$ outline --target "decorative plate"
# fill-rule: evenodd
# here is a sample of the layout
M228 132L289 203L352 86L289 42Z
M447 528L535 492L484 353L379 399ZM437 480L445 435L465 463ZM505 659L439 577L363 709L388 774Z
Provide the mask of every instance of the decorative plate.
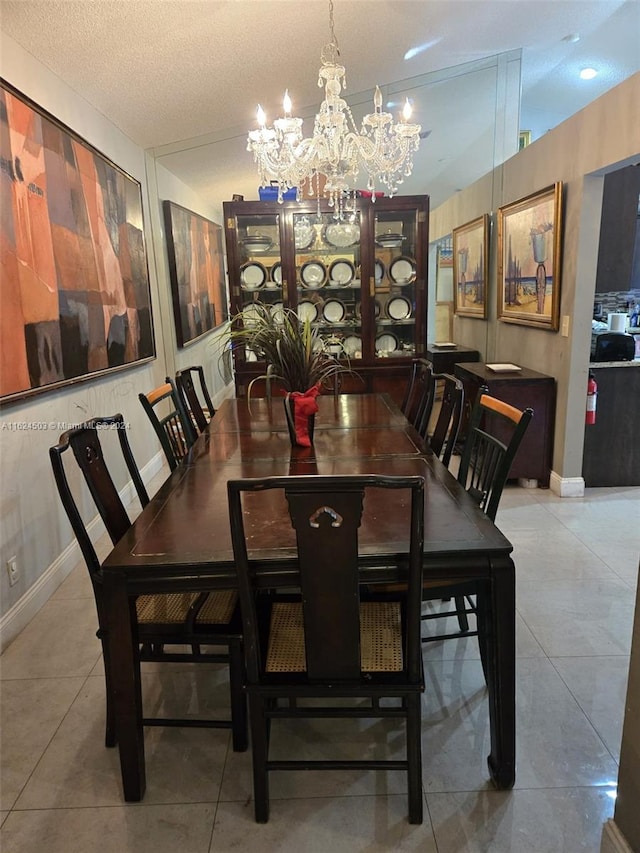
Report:
M358 336L353 335L345 337L342 345L345 353L350 357L354 357L357 353L362 351L362 339Z
M389 231L376 235L375 239L377 244L385 248L401 247L403 241L407 238L399 233L393 232Z
M304 216L296 219L294 226L294 235L295 247L297 251L303 251L307 249L313 244L315 236L315 231L308 218Z
M329 268L329 285L346 286L352 282L355 276L355 267L351 262L345 259L340 259L333 262Z
M385 268L384 263L380 259L376 258L374 264L375 285L379 285L383 281L385 273Z
M377 353L389 353L397 350L399 345L398 340L392 333L385 333L377 336L375 343Z
M324 241L335 248L345 248L353 245L360 240L360 227L355 223L348 223L339 222L326 225L324 233Z
M267 279L267 270L263 265L257 262L250 262L243 265L240 270L241 286L244 290L254 291L260 289L265 283Z
M409 300L402 296L398 296L389 300L386 307L388 317L393 320L404 320L410 317L412 313L412 306Z
M329 323L339 323L343 321L346 315L346 307L340 300L334 299L329 299L324 304L322 311L324 319Z
M307 319L311 322L315 322L318 316L317 307L312 301L304 300L298 304L298 317L304 323Z
M326 268L322 262L318 261L309 261L302 265L300 273L302 284L309 289L318 289L324 286L327 278L327 273Z
M253 252L267 252L272 247L273 243L272 239L265 235L249 235L242 240L242 241L246 248Z
M270 308L272 317L274 322L280 324L284 323L284 309L283 302L277 301L272 303Z
M282 286L282 266L280 262L276 262L271 268L270 273L270 283L267 283L267 287L278 288Z
M416 273L416 261L410 257L400 256L393 261L389 266L389 276L395 284L404 285L410 283L415 279Z

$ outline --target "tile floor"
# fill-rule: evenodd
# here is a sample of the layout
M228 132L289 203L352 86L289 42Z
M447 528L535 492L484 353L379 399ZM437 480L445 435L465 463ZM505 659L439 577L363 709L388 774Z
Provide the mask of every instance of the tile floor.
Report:
M216 853L221 850L314 852L417 850L427 853L554 853L599 850L603 822L613 813L638 561L638 540L629 534L640 518L640 488L588 490L585 499L558 499L547 490L506 489L497 522L514 544L517 573L517 782L512 792L496 792L487 780L486 757L489 749L486 693L475 638L425 645L427 685L423 719L423 780L426 809L422 827L407 824L403 775L395 772L273 773L271 817L267 826L253 823L250 754L234 754L224 729L146 729L147 791L142 804L125 804L122 798L117 751L103 747L104 690L91 589L83 567L79 565L1 657L2 767L0 798L0 848L7 853ZM283 755L323 749L329 730L338 755L393 753L400 749L393 722L305 720L286 728L274 728L274 746ZM224 671L214 666L196 668L145 666L143 678L146 707L197 713L227 700Z

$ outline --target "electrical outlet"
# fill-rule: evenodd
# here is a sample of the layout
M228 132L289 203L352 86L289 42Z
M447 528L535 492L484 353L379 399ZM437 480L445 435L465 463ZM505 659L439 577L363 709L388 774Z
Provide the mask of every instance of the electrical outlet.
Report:
M565 314L562 318L561 333L562 336L567 337L569 336L570 320L570 316Z
M17 557L13 556L7 562L7 569L9 577L9 585L12 586L16 584L20 577L20 573L17 562Z

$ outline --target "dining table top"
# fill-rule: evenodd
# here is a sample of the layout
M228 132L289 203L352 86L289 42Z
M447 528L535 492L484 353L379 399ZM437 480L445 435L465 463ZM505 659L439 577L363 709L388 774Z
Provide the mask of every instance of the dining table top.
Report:
M291 446L282 400L225 399L206 432L200 436L185 459L166 481L104 562L103 571L118 569L143 580L151 574L169 579L188 572L210 578L217 576L222 586L234 573L227 501L227 480L277 476L379 474L393 476L422 476L425 480L425 574L440 569L455 550L458 574L464 570L464 553L468 552L470 564L482 553L509 553L512 545L478 507L464 489L425 444L388 397L381 395L320 396L313 445L309 448ZM390 566L407 552L405 503L410 497L402 493L388 506L388 497L376 494L367 498L359 538L363 564L387 558ZM268 563L275 560L281 565L295 556L295 539L281 495L271 492L251 496L256 508L248 523L256 555Z

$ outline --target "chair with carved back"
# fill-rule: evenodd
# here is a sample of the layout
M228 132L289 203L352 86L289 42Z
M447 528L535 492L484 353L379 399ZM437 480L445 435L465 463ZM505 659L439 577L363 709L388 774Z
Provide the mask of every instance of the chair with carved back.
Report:
M132 606L132 614L137 626L136 665L139 669L140 661L223 663L229 666L231 713L229 720L160 718L143 718L143 725L224 727L232 729L233 748L239 752L247 748L247 716L243 685L242 631L236 590L225 591L139 595ZM100 563L65 470L65 458L74 457L113 545L129 530L131 522L117 489L104 456L102 437L112 458L123 458L142 507L150 501L130 448L122 415L94 418L62 434L57 445L50 448L49 454L60 498L86 563L92 583L98 618L98 637L101 641L105 666L106 696L106 722L105 743L109 748L117 745L114 718L114 696L109 680L109 652ZM211 651L208 647L226 647L225 651ZM178 645L181 650L167 649Z
M179 394L173 381L167 378L164 384L146 394L140 393L139 399L152 424L171 469L173 471L186 455L196 438L195 428L185 410Z
M424 688L420 635L424 502L424 478L369 476L308 476L228 481L230 520L243 623L253 762L255 820L266 823L269 815L269 773L274 770L403 769L408 775L409 822L422 823L421 746L421 693ZM275 760L269 756L269 727L274 719L297 718L402 718L406 727L406 758L365 760L345 758ZM408 493L406 527L408 582L401 591L383 601L367 600L366 588L360 581L358 530L363 512L381 512L392 488ZM292 521L297 545L295 576L288 579L289 595L279 590L265 590L248 544L256 524L269 511ZM380 704L385 697L393 697L394 703ZM362 701L347 704L345 698Z
M401 408L407 419L424 439L433 409L435 397L435 387L433 367L431 363L423 359L412 359L410 376Z
M429 446L448 468L459 433L464 404L464 388L462 382L456 378L447 374L432 374L435 385L434 397L440 401L440 407L433 431L428 440Z
M472 410L458 472L458 480L491 520L495 520L501 496L509 475L510 468L533 415L531 407L522 411L489 395L487 387L483 386L479 392ZM484 666L486 662L482 630L484 599L476 588L461 581L442 587L427 587L424 592L424 599L455 599L455 609L445 612L424 613L423 619L439 619L449 616L457 616L459 631L423 637L423 642L479 635L480 649ZM476 630L469 629L468 614L476 615Z
M207 387L202 364L177 370L175 377L175 385L182 402L184 411L190 416L192 424L196 433L203 433L214 414L215 410ZM195 382L196 376L198 380L199 392ZM167 382L171 381L167 376Z

